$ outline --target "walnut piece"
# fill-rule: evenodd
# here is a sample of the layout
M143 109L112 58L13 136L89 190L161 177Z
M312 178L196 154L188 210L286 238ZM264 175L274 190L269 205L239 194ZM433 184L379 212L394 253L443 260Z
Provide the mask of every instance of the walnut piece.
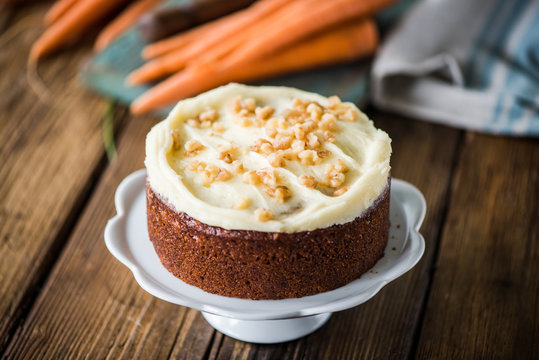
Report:
M247 197L242 197L235 203L234 208L238 210L242 210L247 209L250 203L250 199Z
M257 219L262 222L266 222L272 219L274 215L273 211L271 209L261 208L257 208L254 213Z

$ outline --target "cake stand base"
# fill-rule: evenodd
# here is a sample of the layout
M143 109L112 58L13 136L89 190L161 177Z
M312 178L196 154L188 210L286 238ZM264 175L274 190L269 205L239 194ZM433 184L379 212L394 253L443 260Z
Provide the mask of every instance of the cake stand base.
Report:
M294 340L316 331L328 321L333 313L327 313L303 317L277 320L239 320L202 312L202 314L208 323L217 330L233 338L244 341L254 343L265 343L263 344L277 343Z

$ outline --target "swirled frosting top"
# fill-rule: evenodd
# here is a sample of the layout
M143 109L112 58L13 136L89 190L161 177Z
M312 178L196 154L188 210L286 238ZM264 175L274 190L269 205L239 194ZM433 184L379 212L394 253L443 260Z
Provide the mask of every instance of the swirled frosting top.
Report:
M317 229L351 221L372 205L387 186L390 169L391 140L386 133L375 128L372 122L351 103L343 103L336 97L329 98L287 87L255 87L236 84L229 84L178 103L165 120L154 126L147 136L145 163L151 188L179 212L183 212L206 224L224 228L273 232L297 232Z

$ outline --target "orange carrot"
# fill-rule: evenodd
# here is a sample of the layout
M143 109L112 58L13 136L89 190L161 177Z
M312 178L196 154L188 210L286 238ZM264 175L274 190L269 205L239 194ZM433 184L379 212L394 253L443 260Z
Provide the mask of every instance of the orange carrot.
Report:
M194 38L198 39L195 43L199 49L206 49L228 37L233 34L254 24L278 9L291 2L289 0L259 0L246 9L239 11L207 24L198 27L192 30L174 37L157 42L147 46L143 51L143 58L149 59L183 47L186 43ZM298 0L301 2L310 0Z
M30 52L30 60L36 60L48 54L57 49L68 41L79 36L92 24L114 10L126 0L81 0L76 3L61 17L49 27L33 45Z
M303 0L291 3L287 0L281 1L272 0L258 2L258 7L254 5L250 8L235 14L233 18L223 19L218 23L208 24L218 28L204 34L198 41L178 47L177 50L171 51L133 71L127 78L127 84L136 85L151 81L180 70L195 59L199 62L210 62L228 53L250 37L253 33L265 31L266 26L271 26L275 13L288 12L290 7L307 6L314 0ZM262 20L263 15L268 16L270 21ZM249 31L240 31L249 25Z
M285 20L281 21L279 26L268 27L265 32L259 33L243 46L236 51L227 58L226 62L230 64L249 61L257 58L261 58L269 54L292 44L310 35L326 28L349 20L357 17L369 15L392 2L393 0L334 0L330 1L320 1L316 5L301 9L302 13L300 14L289 13Z
M224 41L217 43L205 52L197 61L198 63L211 62L221 58L229 54L243 44L251 39L256 39L266 33L272 28L286 22L288 18L293 18L297 16L301 16L309 7L316 6L318 2L324 2L328 0L301 0L299 1L289 2L284 6L269 14L255 23L251 24L248 31L245 31L241 28Z
M175 74L146 92L134 101L131 105L131 111L135 114L143 113L159 107L171 104L181 99L232 81L249 81L287 73L356 59L374 52L378 43L378 36L375 24L372 20L368 19L344 25L338 27L297 44L267 58L246 64L237 64L230 66L226 66L221 63L209 63L187 68Z
M58 0L50 8L45 15L44 20L45 24L48 26L57 20L67 12L78 0Z
M141 15L162 1L163 0L138 0L133 3L103 29L98 36L94 46L94 50L99 51L103 50L118 36L136 22Z

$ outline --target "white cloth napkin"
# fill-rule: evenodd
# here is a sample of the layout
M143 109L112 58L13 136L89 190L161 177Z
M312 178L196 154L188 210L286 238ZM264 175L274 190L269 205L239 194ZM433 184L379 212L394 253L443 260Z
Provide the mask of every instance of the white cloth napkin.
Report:
M393 29L376 57L372 73L373 101L377 106L418 118L457 127L493 133L510 135L539 136L539 0L426 0L417 4Z

